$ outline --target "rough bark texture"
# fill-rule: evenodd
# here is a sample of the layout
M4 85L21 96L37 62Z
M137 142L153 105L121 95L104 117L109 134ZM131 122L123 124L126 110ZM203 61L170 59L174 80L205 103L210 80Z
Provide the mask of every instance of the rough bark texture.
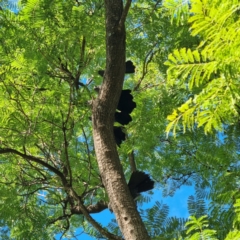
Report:
M113 134L114 113L116 109L122 88L125 70L125 36L126 38L124 23L126 15L126 10L123 14L123 5L122 0L105 0L106 16L106 46L107 50L106 67L103 83L98 97L93 103L93 128L94 142L97 159L104 186L105 186L110 200L111 206L116 216L117 221L125 239L134 240L145 240L150 239L143 223L137 210L126 183L116 146ZM128 6L130 5L130 1L128 1Z

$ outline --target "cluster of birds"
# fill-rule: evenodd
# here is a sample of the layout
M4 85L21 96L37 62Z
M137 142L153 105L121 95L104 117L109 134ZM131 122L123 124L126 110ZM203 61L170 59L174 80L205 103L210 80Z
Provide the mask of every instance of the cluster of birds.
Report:
M133 100L133 97L130 89L124 89L121 93L117 107L117 111L115 113L115 122L117 122L124 126L125 125L132 121L132 118L130 114L131 114L134 108L136 108L136 104ZM134 200L135 199L140 195L141 191L142 192L148 191L153 189L154 187L154 182L150 177L149 175L141 171L134 171L131 175L128 185L131 194ZM122 141L126 140L126 136L124 132L122 131L122 127L120 126L114 126L113 128L115 140L118 147L120 147ZM125 63L126 69L125 74L131 74L135 72L135 67L132 62L130 60ZM98 74L103 77L104 75L104 70L100 70L99 69Z
M124 89L126 90L122 90L120 97L119 102L117 106L117 110L115 114L115 122L117 122L124 126L125 125L126 125L133 120L130 114L136 106L136 104L133 100L133 97L130 89ZM126 136L124 132L122 131L122 127L120 126L114 126L113 131L114 131L114 135L117 146L120 147L122 141L126 140ZM131 74L135 72L135 67L132 62L130 60L125 63L125 74ZM99 69L98 74L103 77L104 75L104 70L100 70Z
M134 108L136 108L136 104L133 100L133 97L130 89L125 89L127 90L122 90L117 107L118 112L117 110L115 113L115 121L121 124L122 125L127 125L130 121L131 123L132 119L131 115L130 115ZM122 141L126 140L126 138L125 134L122 130L122 127L120 126L114 126L113 130L116 143L118 146L119 148Z

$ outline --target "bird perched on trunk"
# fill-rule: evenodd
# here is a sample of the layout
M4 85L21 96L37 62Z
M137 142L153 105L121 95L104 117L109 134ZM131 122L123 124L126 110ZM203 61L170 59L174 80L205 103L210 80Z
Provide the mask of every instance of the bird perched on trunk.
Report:
M136 104L133 100L133 96L131 94L131 90L129 89L124 89L126 90L122 90L117 107L118 112L117 110L115 113L115 121L121 124L122 125L127 125L128 123L132 121L132 117L130 115L134 108L136 108ZM116 143L119 148L120 146L120 144L126 139L125 134L124 132L123 132L121 127L115 127L114 125L114 134Z
M127 89L126 90L122 90L117 108L118 111L115 114L115 121L123 125L127 125L128 123L132 121L132 116L131 118L130 114L136 106L136 104L133 100L133 96L131 94L131 90Z
M135 199L139 196L141 192L145 192L153 189L154 187L154 182L150 177L149 175L143 172L139 171L134 171L136 172L133 172L128 183L128 186L131 194L133 198L134 199Z
M115 121L121 124L122 125L126 125L133 120L132 119L132 118L128 113L124 112L115 112Z
M128 60L130 61L125 62L125 74L131 74L135 72L135 67L132 62L133 61ZM100 70L99 69L98 74L103 77L104 75L105 70L104 72L104 70Z
M149 175L143 172L140 171L136 171L132 173L129 181L128 184L129 189L132 196L135 201L137 197L140 196L140 193L148 191L153 189L154 187L154 182L150 177ZM112 212L112 208L110 203L109 201L108 207L111 212Z
M131 90L129 89L126 89L122 90L117 107L118 110L121 111L125 112L130 114L133 110L135 107L136 109L136 104L133 100L133 95L132 97Z
M117 107L118 112L117 110L115 113L115 122L117 122L121 124L122 125L126 125L130 122L132 121L132 117L130 115L134 108L136 108L136 104L133 100L133 96L131 94L131 90L129 89L125 89L127 90L122 90ZM116 143L119 148L120 144L126 139L125 133L123 132L121 127L118 127L114 126L113 130ZM135 66L134 66L132 61L128 60L125 64L125 74L130 74L135 72ZM104 75L105 70L100 70L99 69L98 74L103 77ZM94 87L94 90L99 93L99 92L101 88L99 87Z
M115 122L117 122L121 124L121 125L125 125L130 124L128 123L132 121L132 117L130 115L134 108L136 108L136 104L133 100L133 97L130 89L124 89L126 90L122 90L117 107L117 111L115 113ZM126 140L126 136L124 132L122 131L123 127L115 126L114 126L113 130L116 143L119 148L122 141L124 141ZM94 89L97 93L99 93L101 89L101 86L95 86Z
M123 142L121 141L124 141L126 140L126 136L124 132L122 131L122 127L114 126L113 129L115 140L116 143L119 148L121 146L119 145Z

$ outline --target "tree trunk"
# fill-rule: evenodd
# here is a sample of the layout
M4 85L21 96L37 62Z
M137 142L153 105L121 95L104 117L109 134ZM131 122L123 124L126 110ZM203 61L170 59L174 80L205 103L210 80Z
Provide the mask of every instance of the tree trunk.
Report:
M109 196L110 202L120 228L125 238L131 240L145 240L150 239L134 202L130 194L124 175L116 147L113 131L114 115L122 88L125 70L125 40L126 36L124 23L127 12L127 6L124 11L122 0L105 0L106 18L106 51L107 55L106 60L106 68L104 76L104 80L98 97L93 103L93 132L95 149L99 168L103 183ZM129 7L131 1L128 1Z

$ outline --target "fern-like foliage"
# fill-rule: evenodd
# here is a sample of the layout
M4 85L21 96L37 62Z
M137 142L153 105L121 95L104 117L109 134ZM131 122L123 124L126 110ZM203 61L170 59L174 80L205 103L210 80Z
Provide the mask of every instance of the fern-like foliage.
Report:
M238 110L237 106L240 98L239 83L239 54L238 47L240 43L239 27L240 23L238 16L239 3L233 0L231 1L191 1L191 15L189 19L191 35L197 35L202 39L197 49L175 49L169 56L165 64L168 66L168 84L187 88L191 96L181 106L174 110L168 118L170 122L166 130L168 133L173 129L175 134L180 122L183 126L184 130L204 126L205 133L215 130L223 130L223 125L235 123L238 115Z
M161 225L162 227L167 217L169 211L169 207L168 206L157 201L154 206L146 211L146 216L145 216L147 219L146 223L147 227L151 232L151 235L158 235L161 231Z
M239 206L240 206L239 202L239 198L237 198L234 207L236 213L234 217L235 218L232 218L230 222L234 224L227 225L226 215L225 217L223 211L222 214L218 212L215 216L212 212L210 216L204 215L200 217L196 217L196 215L190 217L187 223L185 224L187 237L186 239L223 239L227 240L234 239L238 240L240 235L239 214ZM217 216L221 218L217 220L215 217ZM218 211L222 209L218 207ZM215 207L217 208L216 204Z
M141 215L145 222L145 224L152 239L178 239L185 236L185 230L184 226L187 220L182 218L170 217L168 217L169 211L169 207L165 204L163 204L157 201L153 207L149 209L145 210L141 210Z
M206 205L203 199L196 199L192 196L190 196L188 200L188 208L190 215L192 215L198 217L199 217L207 213Z
M186 224L188 237L185 239L193 240L206 239L210 239L217 240L217 238L215 236L216 231L208 229L209 224L208 223L207 216L203 216L199 218L194 217L196 216L191 216Z

